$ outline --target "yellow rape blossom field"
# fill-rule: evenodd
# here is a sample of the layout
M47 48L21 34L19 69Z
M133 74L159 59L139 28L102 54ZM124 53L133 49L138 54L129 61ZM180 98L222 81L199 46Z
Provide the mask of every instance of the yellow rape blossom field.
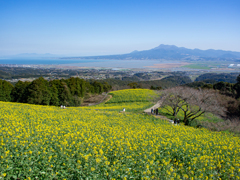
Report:
M149 90L135 89L137 90L125 90L112 92L113 97L108 103L90 107L78 107L63 109L58 107L31 105L16 103L0 102L0 179L121 179L240 179L240 138L232 135L184 126L185 125L174 126L163 120L139 112L139 111L151 106L152 102L147 102L148 96L153 97L154 92ZM123 108L127 108L125 113L120 112Z

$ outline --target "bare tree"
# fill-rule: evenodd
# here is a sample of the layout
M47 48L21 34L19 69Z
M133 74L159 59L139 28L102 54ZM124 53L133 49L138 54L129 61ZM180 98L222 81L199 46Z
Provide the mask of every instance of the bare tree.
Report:
M199 117L205 113L207 112L211 112L211 113L223 116L224 115L226 111L224 107L220 105L219 101L218 103L217 92L213 90L204 90L200 89L186 88L183 94L182 95L183 99L185 99L186 103L186 105L182 106L181 109L184 113L184 123L187 125L192 121L198 117Z
M193 121L193 120L207 112L209 112L220 115L224 115L226 110L225 109L218 101L217 94L216 95L217 92L213 90L208 90L196 89L185 87L175 87L164 92L164 99L162 104L167 110L172 112L172 115L176 116L179 111L182 110L184 114L183 122L187 125Z
M183 91L184 89L181 87L176 87L174 88L168 89L163 91L161 95L162 95L162 104L161 104L163 108L167 110L172 116L176 117L178 113L182 106L186 104L186 103L182 97Z

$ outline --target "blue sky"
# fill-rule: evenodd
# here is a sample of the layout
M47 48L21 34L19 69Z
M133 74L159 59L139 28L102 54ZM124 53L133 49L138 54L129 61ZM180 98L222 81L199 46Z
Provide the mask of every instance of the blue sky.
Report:
M187 1L183 0L100 0L75 0L31 0L27 1L23 0L0 0L0 55L9 55L23 53L49 53L63 55L71 55L75 56L113 54L120 54L127 53L137 50L145 50L153 48L161 44L175 45L180 47L206 49L219 49L236 51L240 51L240 0L191 0Z

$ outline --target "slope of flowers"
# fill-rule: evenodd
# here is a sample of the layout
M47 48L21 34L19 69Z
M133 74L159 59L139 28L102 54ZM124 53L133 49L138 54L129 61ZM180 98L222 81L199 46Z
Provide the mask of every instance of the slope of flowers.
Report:
M203 129L196 129L184 126L173 126L166 122L147 115L132 113L119 113L118 108L121 109L127 104L119 104L112 109L110 105L104 106L62 109L54 107L8 103L0 102L0 107L1 111L0 118L0 178L9 179L88 179L192 179L239 179L240 175L240 141L239 137L213 132ZM133 103L137 107L137 103Z
M157 95L154 91L146 89L128 89L126 90L122 90L116 91L109 93L115 98L110 99L107 103L112 103L129 102L147 102L154 98L153 97Z

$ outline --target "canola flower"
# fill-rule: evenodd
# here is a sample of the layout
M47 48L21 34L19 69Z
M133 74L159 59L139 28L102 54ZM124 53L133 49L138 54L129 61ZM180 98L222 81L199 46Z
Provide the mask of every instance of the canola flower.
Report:
M130 102L147 102L157 95L154 91L146 89L129 89L125 90L121 90L109 93L110 94L115 98L109 99L111 100L107 102L107 104L110 103Z
M130 93L134 93L136 102L114 103L115 94L111 103L103 104L93 107L83 107L62 109L55 107L33 105L14 103L0 102L0 179L6 179L16 178L25 179L128 179L240 179L240 138L232 135L184 126L173 126L167 122L139 113L134 113L134 109L138 110L151 104L147 102L139 102L144 91L140 90L125 90L129 94L124 98L128 99ZM118 111L127 106L132 112L121 113ZM117 91L112 93L120 93Z

